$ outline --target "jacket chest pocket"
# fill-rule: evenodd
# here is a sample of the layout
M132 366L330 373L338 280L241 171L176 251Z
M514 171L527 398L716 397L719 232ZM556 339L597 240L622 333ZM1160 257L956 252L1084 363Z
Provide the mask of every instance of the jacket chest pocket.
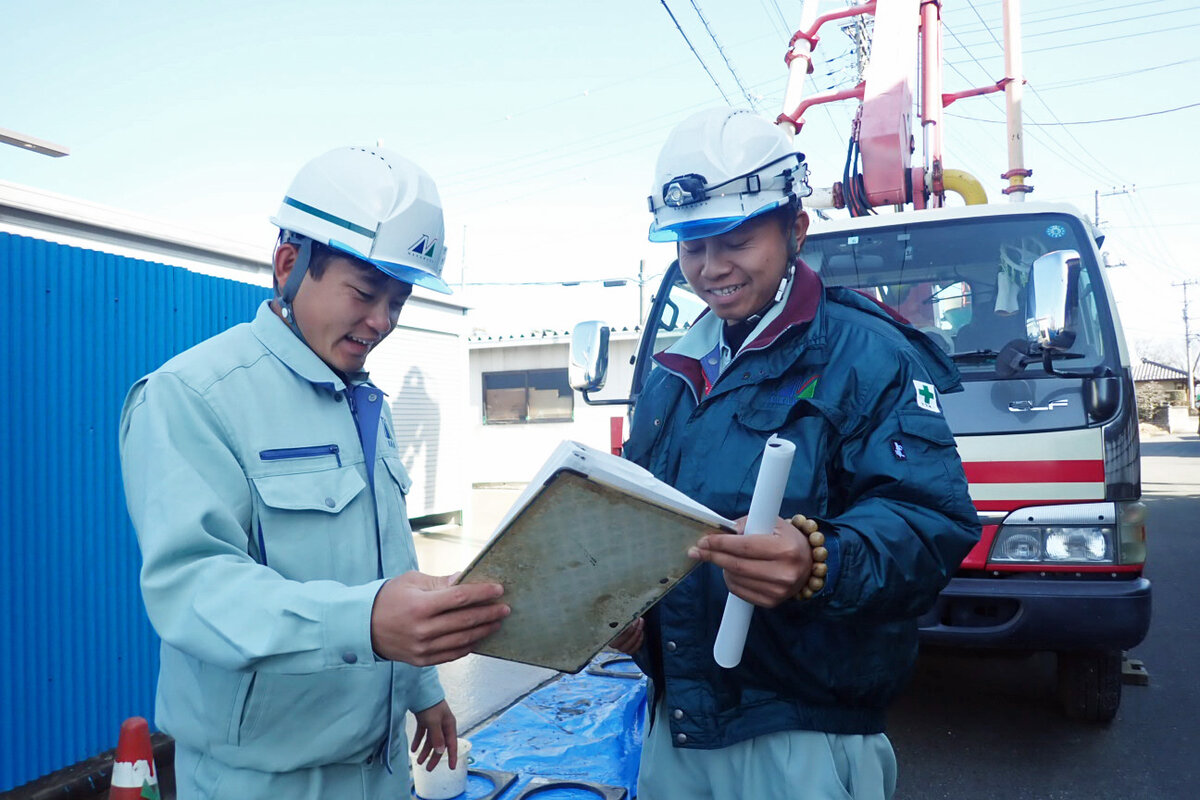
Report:
M258 550L258 560L291 580L305 580L338 578L330 574L330 564L335 563L334 548L340 537L353 536L356 528L365 528L368 522L353 501L363 492L366 484L354 466L317 471L275 475L251 478L258 497L254 534Z
M738 438L737 451L747 460L738 489L740 502L749 508L767 440L773 435L791 442L796 448L779 516L788 517L796 513L819 516L827 511L829 500L829 482L827 472L831 453L839 438L840 413L806 399L799 399L790 404L784 404L753 401L738 408L734 415L735 423L730 435Z

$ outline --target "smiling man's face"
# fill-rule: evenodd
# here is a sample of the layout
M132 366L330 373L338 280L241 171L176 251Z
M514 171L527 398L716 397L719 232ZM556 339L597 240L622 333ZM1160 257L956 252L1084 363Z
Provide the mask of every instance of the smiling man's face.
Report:
M725 234L679 243L680 267L692 288L718 317L729 323L742 321L759 311L773 298L788 266L789 233L776 214L766 214L749 220ZM798 242L802 243L807 227L807 215L802 212L796 215L795 230Z
M319 278L311 274L306 275L292 304L295 319L309 347L330 367L344 374L350 374L363 370L367 355L392 332L402 308L412 291L411 285L391 278L368 264L337 254L327 261ZM291 266L285 263L282 270L277 266L277 280L284 285Z

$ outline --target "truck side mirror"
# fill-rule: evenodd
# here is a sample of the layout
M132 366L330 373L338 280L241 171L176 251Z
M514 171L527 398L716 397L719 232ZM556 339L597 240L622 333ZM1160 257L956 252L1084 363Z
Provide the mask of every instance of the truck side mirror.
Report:
M1077 291L1081 263L1079 253L1070 249L1048 253L1036 259L1031 268L1027 288L1027 336L1030 341L1038 344L1044 351L1067 351L1074 343L1076 335Z
M603 387L606 382L610 328L602 321L593 320L578 323L573 330L570 349L569 382L573 389L583 392L597 391Z

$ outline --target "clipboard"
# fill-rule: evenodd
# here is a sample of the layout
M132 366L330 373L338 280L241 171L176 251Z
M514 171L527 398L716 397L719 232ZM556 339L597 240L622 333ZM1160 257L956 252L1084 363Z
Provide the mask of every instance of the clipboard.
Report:
M501 524L493 538L464 571L458 582L496 582L505 586L504 601L513 609L499 630L481 642L476 653L577 674L615 636L657 602L698 564L686 552L707 531L721 529L733 532L733 523L681 495L632 463L572 442L562 445ZM645 473L641 487L633 479L637 473Z

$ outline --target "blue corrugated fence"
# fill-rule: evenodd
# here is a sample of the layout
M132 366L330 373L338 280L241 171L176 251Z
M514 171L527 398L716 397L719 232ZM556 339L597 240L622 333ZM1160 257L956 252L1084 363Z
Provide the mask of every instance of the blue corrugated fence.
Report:
M0 461L0 648L0 792L115 746L120 721L133 714L152 718L159 645L146 618L137 585L140 557L124 504L117 449L117 427L122 400L131 383L178 352L234 324L251 319L268 292L261 287L193 273L180 268L0 233L0 315L6 351L0 384L8 453Z

